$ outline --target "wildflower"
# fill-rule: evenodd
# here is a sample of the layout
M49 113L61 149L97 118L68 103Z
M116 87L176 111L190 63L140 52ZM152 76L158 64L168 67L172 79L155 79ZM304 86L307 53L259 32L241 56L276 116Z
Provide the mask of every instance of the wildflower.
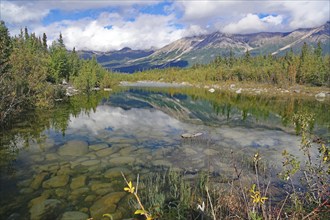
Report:
M131 180L128 184L128 187L125 187L124 190L131 193L134 193L135 187L133 186Z
M264 204L264 202L269 198L265 197L261 196L261 195L260 191L256 190L258 191L255 190L256 185L254 184L253 184L250 190L251 196L252 200L253 198L252 202L256 204L261 203L259 204Z

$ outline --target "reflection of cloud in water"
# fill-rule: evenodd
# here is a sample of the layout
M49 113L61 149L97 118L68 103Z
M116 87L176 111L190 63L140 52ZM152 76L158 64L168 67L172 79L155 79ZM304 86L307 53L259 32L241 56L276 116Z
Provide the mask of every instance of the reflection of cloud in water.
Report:
M88 114L82 113L76 118L72 116L70 119L69 130L74 132L75 130L92 132L93 134L97 134L101 131L105 130L110 131L122 130L128 133L137 133L146 132L146 134L154 131L167 133L173 130L181 129L182 123L179 121L160 111L153 109L139 109L133 108L129 110L125 110L121 108L104 105L102 106L98 106L96 112L91 112Z

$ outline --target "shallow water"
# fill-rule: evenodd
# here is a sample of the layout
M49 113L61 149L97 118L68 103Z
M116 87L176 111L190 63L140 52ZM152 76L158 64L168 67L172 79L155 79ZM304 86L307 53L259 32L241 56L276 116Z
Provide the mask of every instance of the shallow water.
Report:
M88 217L100 219L102 214L112 212L118 218L132 216L127 207L128 194L123 191L124 183L120 170L130 179L135 179L137 172L142 176L164 167L192 174L205 170L218 175L232 175L231 151L239 158L250 158L258 151L269 164L275 167L281 165L281 152L285 149L299 156L303 155L298 149L300 139L290 121L295 112L307 112L315 114L314 132L329 141L329 103L290 97L277 99L273 97L235 95L228 93L211 93L207 91L188 88L144 88L132 87L122 89L111 94L103 93L96 93L88 97L82 96L72 97L69 103L60 104L48 112L31 112L14 123L10 131L2 131L1 172L1 182L0 219L25 219L76 219ZM203 133L200 137L183 139L181 135L186 133L192 134Z

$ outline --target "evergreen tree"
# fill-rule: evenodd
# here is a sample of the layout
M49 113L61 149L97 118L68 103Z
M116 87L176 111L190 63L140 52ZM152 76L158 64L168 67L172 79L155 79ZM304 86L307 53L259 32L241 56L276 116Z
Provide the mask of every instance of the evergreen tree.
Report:
M12 51L12 45L11 38L10 38L8 30L3 21L0 21L0 82L6 73L8 73L10 67L9 60L10 55Z
M47 44L47 38L46 33L43 33L42 42L43 47L46 51L48 47Z
M64 42L63 39L62 34L60 33L58 41L60 47L65 48Z

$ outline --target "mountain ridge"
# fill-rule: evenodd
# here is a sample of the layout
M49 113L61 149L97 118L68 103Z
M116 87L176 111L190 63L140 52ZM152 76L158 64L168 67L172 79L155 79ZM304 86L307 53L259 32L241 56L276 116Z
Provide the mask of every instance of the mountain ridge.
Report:
M284 55L291 47L294 52L298 53L303 43L305 42L314 48L320 40L322 44L324 54L330 54L330 20L323 25L313 28L302 28L289 32L262 32L246 34L228 34L217 31L209 34L185 37L177 40L161 48L153 50L134 50L126 47L120 50L101 53L99 52L80 52L81 57L87 59L95 55L98 62L106 68L114 71L130 73L147 69L158 68L164 68L173 66L182 67L188 67L197 64L203 64L208 63L213 60L216 56L228 56L231 52L236 56L242 56L248 49L252 56L259 55L265 55L270 54L278 56Z

